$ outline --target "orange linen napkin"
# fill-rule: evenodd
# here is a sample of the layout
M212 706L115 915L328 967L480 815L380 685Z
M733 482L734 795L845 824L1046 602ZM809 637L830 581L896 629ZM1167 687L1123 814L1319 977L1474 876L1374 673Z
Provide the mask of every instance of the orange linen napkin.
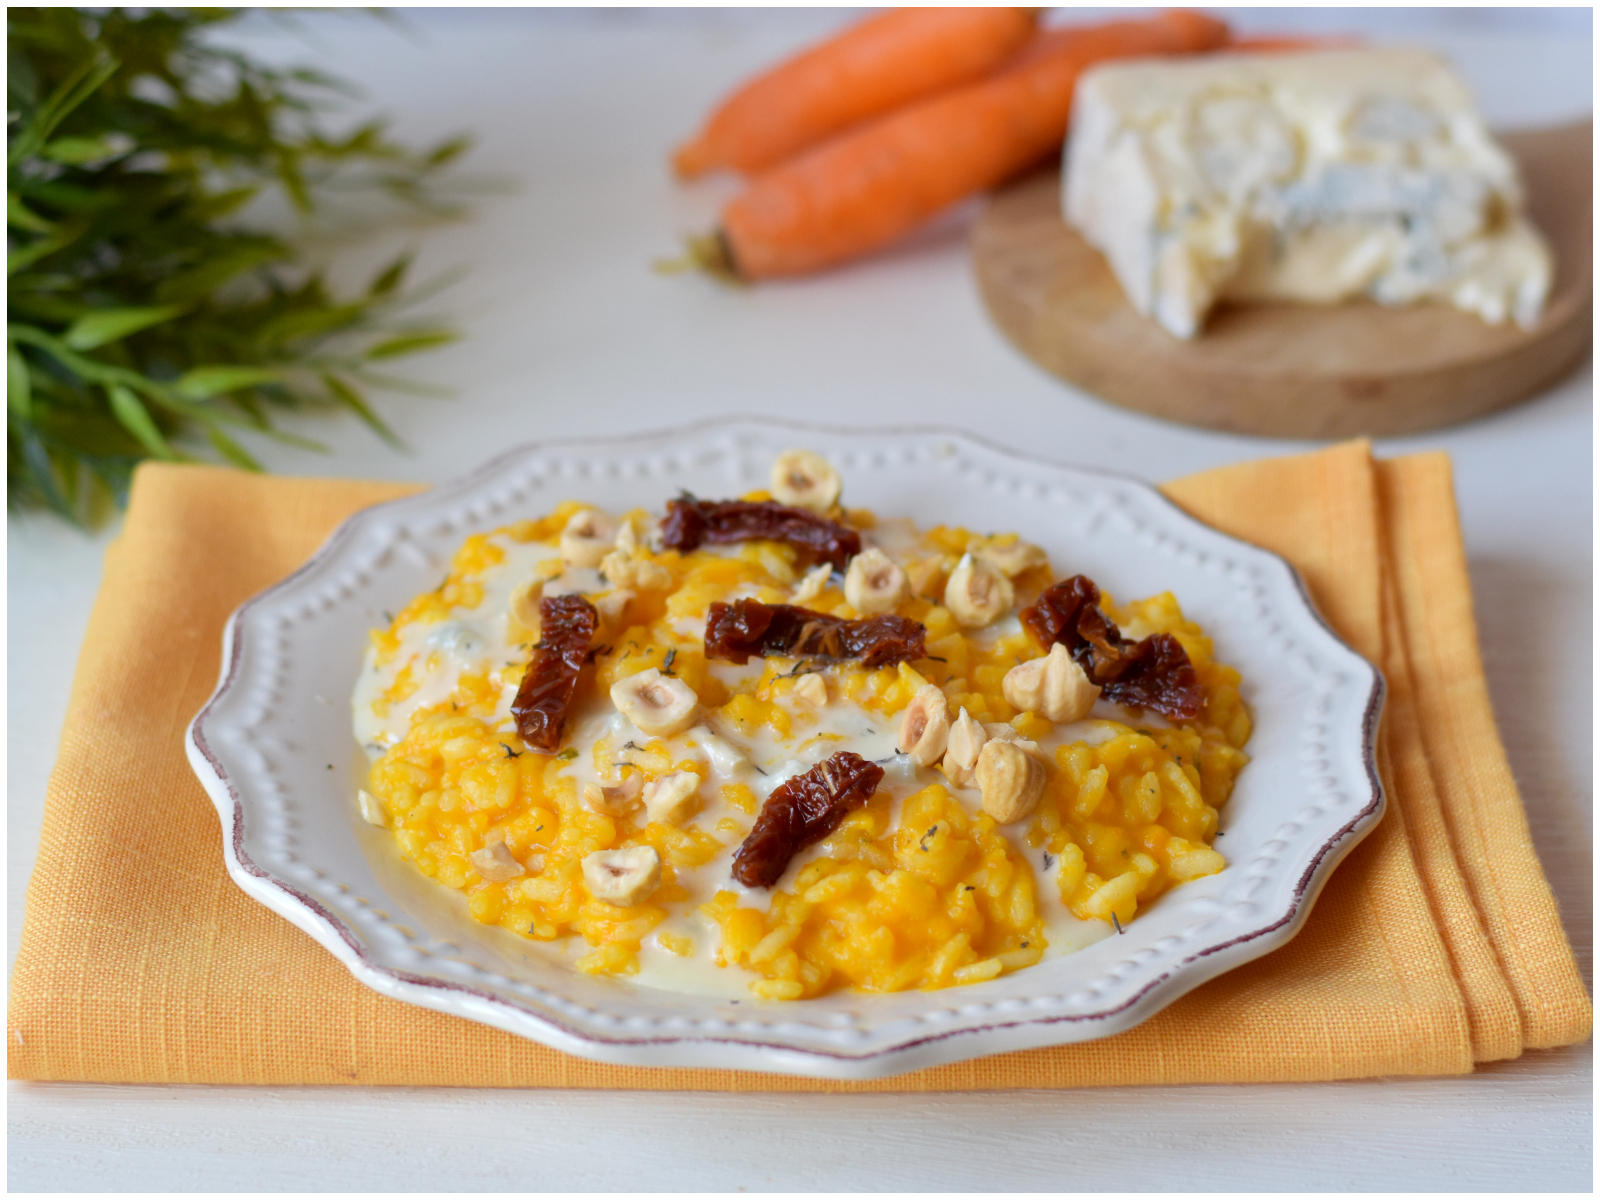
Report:
M924 1091L980 1088L1305 1080L1470 1072L1474 1063L1583 1040L1593 1017L1495 730L1480 659L1447 459L1438 454L1374 463L1364 442L1305 456L1244 464L1171 483L1167 494L1204 521L1289 557L1342 637L1383 668L1392 688L1379 750L1392 812L1333 875L1302 933L1288 946L1205 985L1133 1030L1098 1042L1002 1055L861 1084L714 1070L622 1068L580 1060L474 1023L394 1002L360 985L314 941L237 890L223 870L218 819L184 759L183 730L215 685L223 621L238 603L290 572L354 509L413 489L384 484L264 478L202 467L151 465L138 471L124 532L108 553L103 588L89 627L49 796L9 1009L9 1071L12 1078L135 1082L424 1084L790 1091Z

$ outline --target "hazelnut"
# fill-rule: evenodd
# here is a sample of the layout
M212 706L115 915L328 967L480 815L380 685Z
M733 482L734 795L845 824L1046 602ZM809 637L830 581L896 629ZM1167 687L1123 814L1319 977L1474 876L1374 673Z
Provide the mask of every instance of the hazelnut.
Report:
M619 550L612 550L603 556L598 565L598 569L608 583L618 586L626 586L632 582L634 569L632 557Z
M517 861L503 841L497 841L469 854L469 861L482 879L492 882L501 882L516 878L525 873L523 865Z
M597 510L588 509L575 514L567 523L560 536L559 543L562 558L571 566L596 568L610 551L616 535L615 524L607 515Z
M619 522L617 534L614 543L615 550L620 553L626 558L632 558L639 545L635 530L631 520L624 518Z
M1029 568L1047 565L1048 559L1044 551L1036 545L1019 540L1005 545L989 545L979 552L1009 578L1013 578Z
M509 599L508 608L509 615L531 633L537 635L540 628L540 603L545 580L534 579L526 582L514 589Z
M677 771L666 775L644 786L643 799L650 821L671 824L676 824L689 814L700 780L699 775L688 771Z
M952 725L948 737L946 753L942 764L946 775L957 786L970 786L973 781L976 762L983 747L989 739L986 730L962 707L956 720Z
M358 806L362 817L367 823L382 828L387 826L387 819L385 811L380 801L365 789L358 789Z
M670 588L673 583L672 573L665 567L648 559L636 560L634 583L645 590L664 590Z
M813 708L821 708L826 706L829 698L826 684L822 676L814 671L801 676L796 682L794 688L794 695L797 700Z
M944 595L944 604L960 626L974 628L987 625L1011 609L1015 595L1009 579L985 559L968 553L964 555L947 582Z
M897 745L900 752L908 754L915 763L922 766L929 766L938 761L945 753L951 725L948 701L940 688L934 684L927 684L920 688L904 712Z
M599 564L599 569L608 582L618 587L635 587L647 590L664 590L672 585L672 575L668 569L649 559L630 557L618 549L604 555Z
M975 774L982 795L981 808L1000 824L1010 824L1028 817L1038 805L1045 785L1045 773L1042 766L1015 743L996 739L985 744L978 756Z
M620 907L630 907L648 898L661 883L661 857L653 845L626 848L596 851L583 858L582 873L586 887L594 898Z
M805 574L796 586L791 598L791 603L803 606L816 598L827 585L831 577L833 568L828 564L820 564Z
M622 816L639 805L643 786L643 774L631 771L618 785L608 786L592 782L585 783L582 790L584 801L592 810L607 816Z
M891 612L909 596L909 586L905 572L883 551L875 547L866 549L851 559L845 576L844 587L846 600L859 614L870 615Z
M807 450L791 449L779 455L772 466L769 491L780 504L805 508L819 513L826 512L838 502L842 488L842 481L837 471L821 456Z
M1058 642L1053 645L1048 655L1014 666L1002 679L1002 690L1006 701L1019 710L1036 713L1055 723L1064 723L1080 720L1090 712L1102 689L1091 682L1079 664L1072 659L1065 646Z
M635 594L631 589L620 587L595 599L594 605L598 613L607 624L614 625L619 623L629 602L633 599Z
M610 688L610 697L614 705L640 730L649 736L669 736L683 731L695 722L699 707L697 694L682 680L662 674L658 668L652 667L617 682Z
M937 602L942 593L939 586L944 572L944 560L938 556L913 563L907 570L908 582L912 595Z
M986 723L984 727L989 741L1003 741L1013 744L1040 763L1047 772L1054 770L1055 764L1049 753L1041 748L1038 743L1021 735L1010 724L1002 723Z

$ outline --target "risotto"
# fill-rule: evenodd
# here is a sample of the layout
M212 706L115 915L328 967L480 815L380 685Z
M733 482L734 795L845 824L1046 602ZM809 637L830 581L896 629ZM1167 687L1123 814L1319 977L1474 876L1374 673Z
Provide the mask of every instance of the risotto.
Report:
M545 516L467 538L442 581L373 632L353 704L355 732L372 759L360 815L391 833L404 860L464 898L472 918L528 939L570 947L577 969L683 990L725 993L729 979L770 1000L804 999L843 987L875 992L975 984L1111 936L1167 890L1225 867L1212 844L1252 727L1235 671L1213 659L1211 642L1168 593L1119 605L1080 575L1061 580L1044 553L1011 533L982 534L840 507L838 475L819 457L795 450L774 465L772 489L727 502L672 500L665 520L641 510L615 514L572 500Z

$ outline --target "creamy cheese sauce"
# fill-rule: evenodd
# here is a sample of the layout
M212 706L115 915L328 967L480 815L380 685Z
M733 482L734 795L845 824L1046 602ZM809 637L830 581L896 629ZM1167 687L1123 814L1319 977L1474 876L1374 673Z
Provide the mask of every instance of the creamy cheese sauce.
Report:
M596 770L594 748L601 740L613 747L613 765L629 762L630 747L664 741L674 763L692 759L708 765L708 779L698 792L700 808L685 824L711 831L725 818L747 829L754 818L725 802L717 785L743 782L763 803L777 786L845 749L885 768L878 793L892 796L891 829L897 825L905 798L932 784L944 785L971 815L979 812L981 797L976 787L954 787L940 771L918 766L896 749L900 720L835 699L820 710L792 701L782 704L792 719L792 736L782 740L766 725L750 736L702 709L700 723L675 736L658 739L637 729L606 697L591 697L568 714L562 745L577 752L561 773L577 783L615 783ZM499 532L487 539L504 557L473 578L482 583L482 600L470 608L454 607L445 620L416 619L401 627L398 650L386 657L370 646L353 697L354 732L371 760L404 738L416 713L449 700L465 672L483 675L500 686L495 727L514 731L510 710L519 676L502 677L501 671L526 664L531 648L507 610L514 590L533 577L550 578L545 593L576 592L599 598L611 587L595 569L561 568L561 553L554 542L519 542ZM774 890L790 890L800 869L831 849L826 840L797 853L773 889L746 888L731 878L737 839L704 866L675 873L688 898L665 905L670 915L642 942L637 983L707 996L749 997L747 971L715 964L719 935L716 922L698 910L719 891L734 891L741 906L768 910ZM1113 933L1104 921L1078 919L1067 909L1054 882L1051 855L1008 838L1034 871L1037 905L1047 929L1046 959L1071 954ZM1116 705L1100 700L1088 720L1058 726L1038 744L1047 750L1080 741L1095 745L1115 736L1130 715ZM918 544L919 534L910 520L884 520L862 539L899 558ZM756 657L745 665L711 662L709 672L729 687L762 674L765 663ZM1015 614L970 635L975 643L989 646L1021 629ZM407 670L418 685L409 695L386 703L384 699ZM662 935L688 938L694 951L685 957L663 948ZM699 639L704 620L690 617L673 622L678 634ZM565 937L564 957L587 951L581 936ZM1138 719L1145 727L1164 723L1148 712ZM736 588L729 597L757 590Z
M410 727L415 712L448 701L465 671L492 675L504 668L524 666L530 649L513 638L509 608L512 592L525 581L557 571L562 561L558 548L551 543L521 542L499 532L487 540L504 554L504 560L478 577L483 585L482 601L471 609L455 608L444 622L412 621L401 628L399 649L380 665L376 648L369 645L352 701L355 736L373 758L401 740ZM419 683L417 690L400 701L385 706L380 700L393 688L400 673L408 668ZM508 681L502 685L502 704L495 717L508 720L517 685ZM598 584L598 576L582 582Z

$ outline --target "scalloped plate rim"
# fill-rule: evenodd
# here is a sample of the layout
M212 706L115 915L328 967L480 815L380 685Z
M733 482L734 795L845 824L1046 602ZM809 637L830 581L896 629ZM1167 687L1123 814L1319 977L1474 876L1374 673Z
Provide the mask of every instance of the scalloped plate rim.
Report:
M1345 643L1317 610L1299 573L1280 555L1205 525L1146 482L1106 468L1078 466L1004 445L967 430L943 425L845 426L748 416L728 416L622 434L539 439L508 449L454 480L362 509L340 522L316 553L292 573L241 604L225 623L220 683L188 727L186 755L224 823L224 859L230 876L247 894L315 938L367 986L392 998L484 1023L574 1055L618 1065L727 1068L862 1081L998 1053L1107 1037L1135 1026L1208 980L1280 947L1300 931L1331 871L1382 818L1387 802L1376 768L1375 745L1386 685L1380 672ZM700 1034L611 1037L455 981L407 971L380 962L343 920L311 895L255 863L244 849L245 803L206 737L206 720L239 679L242 656L240 625L253 606L282 594L335 559L366 523L413 508L422 510L469 495L522 458L567 449L603 450L659 440L681 440L742 427L846 438L908 436L949 438L1031 466L1132 488L1158 500L1171 520L1260 557L1285 573L1321 634L1369 673L1360 751L1371 796L1350 820L1326 837L1296 881L1290 909L1255 930L1199 950L1148 980L1132 996L1100 1012L995 1019L979 1026L926 1033L856 1054L785 1042ZM950 992L919 993L937 1000Z

